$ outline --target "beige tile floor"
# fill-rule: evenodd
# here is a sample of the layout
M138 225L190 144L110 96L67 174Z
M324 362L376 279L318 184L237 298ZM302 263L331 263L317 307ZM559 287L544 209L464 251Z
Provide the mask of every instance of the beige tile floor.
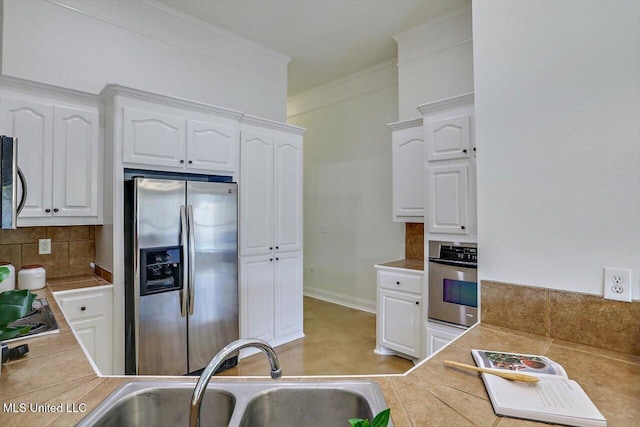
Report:
M414 365L411 361L397 356L382 356L374 353L376 328L376 315L308 297L304 297L304 329L305 337L275 348L283 371L283 375L297 376L302 375L347 375L404 373ZM267 359L262 352L240 360L237 366L220 374L224 376L235 376L268 375L269 367Z

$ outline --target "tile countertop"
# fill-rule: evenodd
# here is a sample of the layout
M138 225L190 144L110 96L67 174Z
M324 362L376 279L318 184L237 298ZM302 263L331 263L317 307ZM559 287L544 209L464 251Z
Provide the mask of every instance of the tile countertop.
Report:
M482 382L478 374L446 367L441 361L448 359L474 365L469 349L475 348L546 355L564 366L570 378L577 380L606 418L610 427L637 425L640 413L640 356L634 356L492 326L479 324L472 328L430 359L416 366L405 375L361 376L356 378L374 380L380 384L391 412L395 426L478 426L497 427L549 425L545 424L495 416ZM25 340L31 348L27 357L4 364L0 381L0 401L4 404L0 413L0 426L67 426L75 424L85 415L80 410L90 411L123 382L135 380L144 381L145 377L100 377L96 375L50 293L55 291L106 284L102 279L84 278L49 283L39 294L48 297L60 325L61 333ZM49 411L30 412L29 404L48 405ZM25 413L11 412L7 404L16 403L15 411L20 411L20 404L27 404ZM323 381L322 377L309 378L289 377L288 380ZM243 381L243 378L217 377L213 381ZM173 377L172 380L197 381L191 377Z
M424 271L424 264L422 261L409 259L403 259L401 260L379 264L374 267L384 267L389 268L409 270Z

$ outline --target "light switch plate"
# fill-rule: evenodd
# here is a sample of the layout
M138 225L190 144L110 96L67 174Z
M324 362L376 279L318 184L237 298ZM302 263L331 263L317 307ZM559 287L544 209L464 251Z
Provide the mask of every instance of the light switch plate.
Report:
M51 239L40 239L38 240L39 246L39 254L51 254Z

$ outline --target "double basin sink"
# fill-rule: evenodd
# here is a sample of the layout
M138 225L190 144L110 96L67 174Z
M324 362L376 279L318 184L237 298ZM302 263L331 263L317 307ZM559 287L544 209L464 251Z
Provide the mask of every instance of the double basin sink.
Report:
M374 381L282 382L278 380L267 382L213 382L208 385L201 407L201 426L221 427L305 426L324 427L349 426L349 418L366 418L370 420L378 413L387 408L381 389ZM125 383L118 388L80 422L77 426L115 426L119 427L140 426L188 426L190 402L194 387L193 382L171 382L142 381Z

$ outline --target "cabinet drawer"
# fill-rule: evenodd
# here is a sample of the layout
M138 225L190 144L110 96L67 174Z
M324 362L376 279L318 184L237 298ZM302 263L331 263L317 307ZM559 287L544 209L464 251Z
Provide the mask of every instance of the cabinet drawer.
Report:
M379 271L379 285L383 288L415 293L420 294L422 293L422 278L420 277L407 274L386 272L387 271Z
M101 292L99 293L93 293L86 295L71 296L71 295L60 298L60 305L62 310L68 319L70 321L97 316L104 316L105 312L105 308L110 306L110 295Z

